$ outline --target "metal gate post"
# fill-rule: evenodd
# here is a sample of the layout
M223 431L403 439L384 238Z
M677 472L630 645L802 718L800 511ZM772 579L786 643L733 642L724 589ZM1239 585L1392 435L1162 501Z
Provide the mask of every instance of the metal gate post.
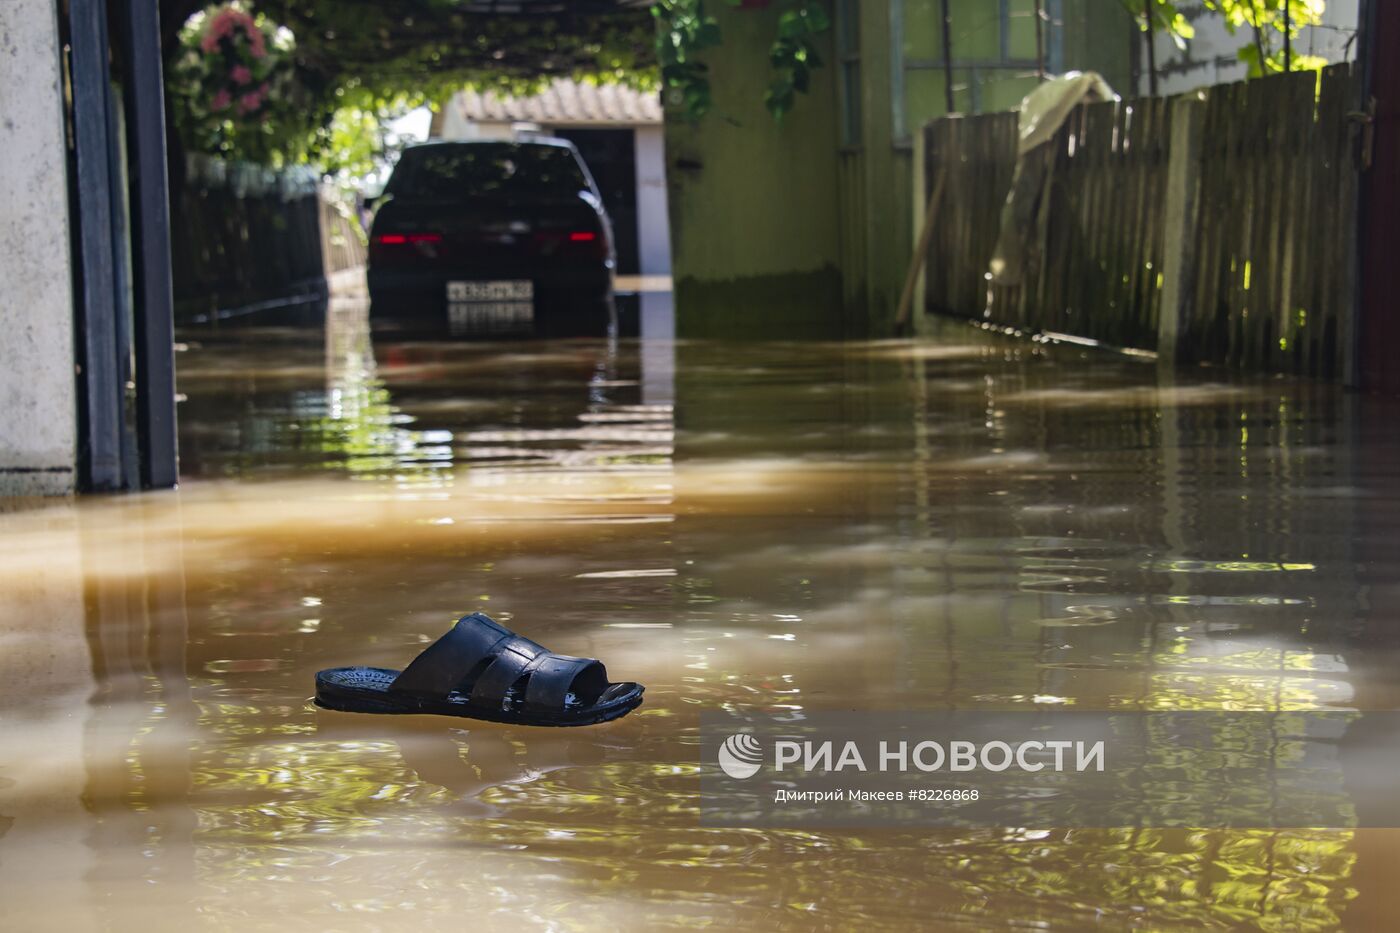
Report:
M137 437L139 446L141 485L147 488L174 487L178 478L173 343L173 308L164 102L158 0L126 0L121 17L122 60L130 187Z
M110 90L108 60L106 0L70 0L72 102L76 167L76 259L81 291L75 303L79 356L79 479L83 488L96 491L116 491L129 485L122 466L123 387L118 372L118 294L116 290L110 145L108 119Z

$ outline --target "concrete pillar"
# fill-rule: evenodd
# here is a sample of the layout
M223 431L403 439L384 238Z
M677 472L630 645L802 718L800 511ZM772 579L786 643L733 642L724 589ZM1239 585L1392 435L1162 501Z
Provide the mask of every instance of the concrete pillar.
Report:
M644 276L669 276L671 271L671 249L669 229L664 131L661 125L638 127L635 131L636 198L640 254L640 273Z
M0 496L65 494L74 491L76 457L76 414L72 288L63 105L56 0L8 0L0 5L0 81L0 121L7 150L0 164L0 326Z
M664 128L659 125L637 127L634 134L637 210L641 283L638 294L642 361L642 396L644 404L673 404L675 392L675 306L670 284L671 266L671 246L668 209Z
M1164 225L1163 288L1160 307L1158 331L1158 360L1167 367L1176 363L1183 332L1183 323L1189 315L1195 292L1195 260L1196 224L1201 155L1201 138L1205 109L1205 101L1192 97L1182 97L1173 102Z

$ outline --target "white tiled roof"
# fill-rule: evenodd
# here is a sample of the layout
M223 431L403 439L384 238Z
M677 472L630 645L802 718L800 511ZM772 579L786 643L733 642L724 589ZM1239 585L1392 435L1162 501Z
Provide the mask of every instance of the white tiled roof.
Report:
M465 90L456 94L451 104L465 120L480 122L528 122L551 126L608 125L631 126L660 123L663 119L658 93L640 91L617 84L593 85L557 78L539 94L527 97L503 96L494 91Z

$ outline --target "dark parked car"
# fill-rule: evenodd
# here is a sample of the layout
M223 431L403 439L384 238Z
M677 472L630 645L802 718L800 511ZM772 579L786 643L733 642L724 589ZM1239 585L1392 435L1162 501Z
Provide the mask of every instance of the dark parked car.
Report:
M453 333L603 333L612 313L612 282L615 260L609 220L590 174L570 142L556 139L533 139L526 142L488 141L426 143L405 149L387 184L371 225L367 272L374 324L405 329L445 327Z

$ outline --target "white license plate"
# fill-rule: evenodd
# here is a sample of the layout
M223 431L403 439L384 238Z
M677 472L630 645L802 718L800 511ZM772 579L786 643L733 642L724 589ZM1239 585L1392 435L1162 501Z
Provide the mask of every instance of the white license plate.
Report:
M533 282L529 280L481 280L479 281L449 281L446 285L448 302L492 301L529 301L533 299Z
M529 330L533 324L533 304L529 301L499 301L493 302L449 303L448 308L448 320L451 333L495 333Z

